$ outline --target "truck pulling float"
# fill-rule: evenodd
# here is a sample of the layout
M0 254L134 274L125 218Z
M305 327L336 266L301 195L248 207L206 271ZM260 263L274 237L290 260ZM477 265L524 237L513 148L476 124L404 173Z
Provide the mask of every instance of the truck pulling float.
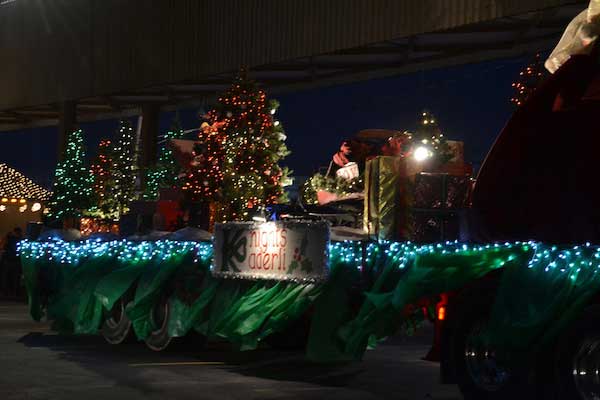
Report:
M255 349L264 342L272 346L304 347L308 358L318 362L360 360L367 349L400 330L410 330L427 317L435 321L435 340L428 358L440 360L442 381L459 385L466 399L544 398L592 400L600 397L600 241L596 163L600 137L594 133L600 101L600 69L598 53L572 56L509 121L480 170L468 214L469 241L426 244L383 241L330 241L328 223L298 218L290 220L216 225L213 241L193 240L197 232L190 228L159 238L71 241L56 239L21 242L20 251L32 318L52 320L57 331L81 334L102 334L110 344L118 344L135 337L153 350L164 350L174 339L192 334L197 345L213 339L228 340L240 350ZM556 149L560 142L560 162L548 162L548 154Z

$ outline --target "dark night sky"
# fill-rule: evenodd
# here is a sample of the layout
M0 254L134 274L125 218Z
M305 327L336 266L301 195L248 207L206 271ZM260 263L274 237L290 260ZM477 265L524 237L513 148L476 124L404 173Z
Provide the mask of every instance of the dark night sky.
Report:
M326 166L343 138L351 136L361 129L376 128L407 130L414 128L420 111L425 108L433 112L447 138L465 141L465 158L477 167L482 161L513 110L509 100L512 93L511 83L531 57L472 64L338 86L300 91L277 96L281 106L277 115L288 136L287 143L292 153L283 163L294 170L295 175L310 175L321 166ZM0 161L18 169L44 186L50 186L57 153L57 127L51 127L17 132L1 132ZM117 125L117 120L82 124L89 156L93 156L100 138L111 137ZM180 116L184 129L199 127L198 110L181 110ZM171 125L173 113L165 113L161 119L161 132Z

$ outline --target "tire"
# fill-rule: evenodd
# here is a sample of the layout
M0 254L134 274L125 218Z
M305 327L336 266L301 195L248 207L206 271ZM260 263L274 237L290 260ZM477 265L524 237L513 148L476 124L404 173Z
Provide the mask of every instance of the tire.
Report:
M557 344L556 353L555 376L557 399L582 400L595 400L600 399L600 345L600 305L593 305L586 308L579 319L562 335Z
M115 302L111 310L107 312L101 330L101 334L108 343L115 345L130 342L133 337L132 323L127 316L125 310L131 299L131 296L129 291Z
M150 321L155 328L145 340L147 347L154 351L162 351L166 349L172 341L172 337L168 334L168 324L171 312L170 302L168 297L164 296L153 307L150 312Z
M473 293L469 296L465 296L463 301L453 310L455 328L450 341L452 355L457 382L465 400L505 400L530 399L535 398L535 386L530 376L535 369L525 367L523 371L518 372L509 366L502 364L501 359L510 359L510 356L498 357L498 352L489 348L477 339L488 323L493 302L493 298L482 294Z

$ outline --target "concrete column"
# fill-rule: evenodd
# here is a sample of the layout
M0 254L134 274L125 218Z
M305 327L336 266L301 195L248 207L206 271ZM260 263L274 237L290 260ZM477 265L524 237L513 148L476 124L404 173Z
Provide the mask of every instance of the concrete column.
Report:
M142 106L141 144L140 167L148 167L156 164L157 154L157 145L159 130L159 125L160 107L156 104L147 104Z
M58 132L59 132L58 141L59 139L58 154L58 158L61 162L66 146L68 134L75 130L77 125L76 106L76 102L68 100L61 103L59 107L60 109Z

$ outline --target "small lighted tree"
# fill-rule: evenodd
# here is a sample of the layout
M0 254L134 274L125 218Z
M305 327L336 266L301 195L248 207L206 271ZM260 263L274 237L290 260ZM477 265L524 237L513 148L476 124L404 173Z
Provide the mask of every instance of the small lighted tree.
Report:
M114 181L111 172L113 168L113 163L112 144L110 140L104 139L99 143L98 150L98 154L91 166L91 170L93 177L94 204L90 208L85 214L88 216L104 219L112 219L116 217L118 207L115 199L110 195L114 189Z
M216 121L217 118L214 112L209 112L206 116L207 120L214 123L203 122L198 137L198 143L194 145L193 158L185 182L182 188L188 200L206 203L214 202L221 200L222 188L224 176L223 168L225 152L224 146L226 137L222 129L223 124Z
M148 169L145 176L145 189L143 197L147 200L158 200L160 189L173 188L180 186L180 175L182 171L169 142L173 139L181 139L185 134L176 117L172 128L163 135L164 140L159 152L159 156L156 165Z
M410 134L414 149L417 151L420 149L427 149L433 160L440 164L443 164L449 161L452 157L452 153L435 117L431 112L424 110L421 114L417 127L414 133Z
M113 219L119 219L124 213L128 212L130 203L136 198L136 182L138 170L137 165L137 160L135 148L135 133L130 122L126 120L120 121L116 137L112 151L112 167L110 171L112 186L107 192L107 196L111 196L115 203L115 207L111 212Z
M81 217L83 211L91 206L93 195L93 177L89 169L85 164L85 152L83 142L83 131L79 129L72 132L68 135L66 147L61 161L57 164L53 186L53 192L49 204L50 213L48 217L52 221L64 221L68 219Z

